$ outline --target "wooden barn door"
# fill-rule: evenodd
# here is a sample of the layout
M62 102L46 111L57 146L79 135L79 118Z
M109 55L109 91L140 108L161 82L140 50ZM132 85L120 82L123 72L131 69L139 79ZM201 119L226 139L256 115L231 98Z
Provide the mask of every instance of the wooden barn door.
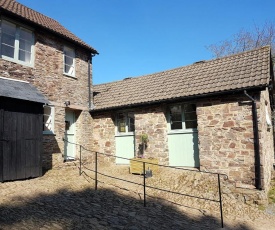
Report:
M0 181L3 181L3 159L2 161L3 157L3 147L4 143L3 132L3 123L4 125L3 120L4 110L0 108Z
M10 111L8 106L7 110L1 109L0 112L0 144L1 170L0 177L1 181L13 180L37 177L42 175L42 164L41 160L42 146L42 128L43 123L42 119L42 104L39 108L35 107L38 105L33 105L34 113L30 113L25 110L23 106L16 106ZM41 113L35 113L41 109ZM27 106L25 107L29 108L31 107Z

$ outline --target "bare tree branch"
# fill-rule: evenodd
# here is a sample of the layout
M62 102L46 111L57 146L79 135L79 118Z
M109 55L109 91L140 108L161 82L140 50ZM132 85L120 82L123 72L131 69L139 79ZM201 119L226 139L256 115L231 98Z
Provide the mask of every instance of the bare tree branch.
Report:
M212 44L206 47L213 55L213 56L217 58L249 50L268 45L272 46L271 47L272 54L275 54L275 22L267 22L262 26L254 25L254 30L250 31L243 29L234 35L233 35L232 39L222 41L216 44Z

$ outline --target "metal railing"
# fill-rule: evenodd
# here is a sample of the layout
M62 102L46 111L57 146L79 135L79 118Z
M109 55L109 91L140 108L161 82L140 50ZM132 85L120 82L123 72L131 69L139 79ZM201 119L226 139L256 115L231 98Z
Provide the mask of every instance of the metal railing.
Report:
M221 176L226 179L229 177L225 174L212 172L202 171L195 171L191 169L180 168L178 167L170 166L148 162L142 162L141 160L116 156L109 154L92 151L87 149L81 145L69 141L65 139L62 139L66 142L76 145L80 147L79 158L79 175L82 175L84 171L83 168L89 171L94 172L95 190L99 189L98 188L98 175L100 175L114 179L138 185L143 186L143 204L146 208L146 188L150 188L156 190L173 194L178 195L204 200L212 202L219 203L220 216L221 222L221 227L224 228L223 213L222 195L221 186ZM170 168L178 170L188 171L192 171L194 173L203 173L207 174L216 175L217 179L218 195L219 199L213 199L202 197L187 194L173 191L165 189L154 187L146 184L146 171L145 167L150 164L165 168ZM112 176L99 172L98 167L99 166L98 161L99 155L103 155L109 157L122 159L127 160L136 161L143 164L143 184L127 180ZM94 154L94 165L95 169L91 169L85 166L82 161L82 150L85 150Z

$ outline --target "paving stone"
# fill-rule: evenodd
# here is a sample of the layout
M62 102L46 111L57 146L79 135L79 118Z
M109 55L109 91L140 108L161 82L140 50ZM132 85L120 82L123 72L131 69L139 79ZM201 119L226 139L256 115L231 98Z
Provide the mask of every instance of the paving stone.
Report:
M83 176L79 176L77 168L67 167L48 171L43 177L24 181L7 182L0 184L0 196L4 198L0 200L0 229L6 230L17 229L39 229L43 230L68 229L79 229L83 230L88 229L128 229L132 230L143 229L220 229L219 209L219 205L194 199L188 198L183 199L163 193L148 190L147 207L143 207L143 197L135 196L138 193L142 194L143 188L135 185L130 185L106 179L106 183L99 183L99 190L94 191L94 181L87 181ZM227 229L249 229L253 230L264 229L274 229L275 217L260 211L250 205L246 205L234 197L224 195L224 216ZM172 187L179 190L184 189L187 184L190 186L184 191L189 191L197 193L199 191L193 191L191 182L183 184L171 181ZM128 174L124 176L128 179L140 181L141 177ZM185 205L175 205L170 202L164 201L169 198ZM117 171L111 171L111 175L122 175L118 167ZM157 176L150 178L150 183L157 182ZM169 189L169 185L163 178L162 185ZM120 187L127 187L128 191L118 188ZM112 168L108 168L104 170L107 173ZM166 172L167 177L171 180L171 176ZM199 207L205 209L205 212L200 211ZM211 197L215 197L210 191ZM212 188L208 184L208 188ZM257 218L257 222L253 221ZM188 176L184 178L187 180ZM200 179L203 180L202 175Z

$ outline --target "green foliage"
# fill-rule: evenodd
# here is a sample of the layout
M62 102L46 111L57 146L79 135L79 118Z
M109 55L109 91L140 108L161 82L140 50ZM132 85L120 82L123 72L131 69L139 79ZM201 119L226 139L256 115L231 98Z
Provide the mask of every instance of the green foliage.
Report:
M259 210L264 211L265 211L266 207L267 206L261 205L258 206Z
M141 142L146 144L149 140L148 137L148 135L146 134L142 134L141 137Z

